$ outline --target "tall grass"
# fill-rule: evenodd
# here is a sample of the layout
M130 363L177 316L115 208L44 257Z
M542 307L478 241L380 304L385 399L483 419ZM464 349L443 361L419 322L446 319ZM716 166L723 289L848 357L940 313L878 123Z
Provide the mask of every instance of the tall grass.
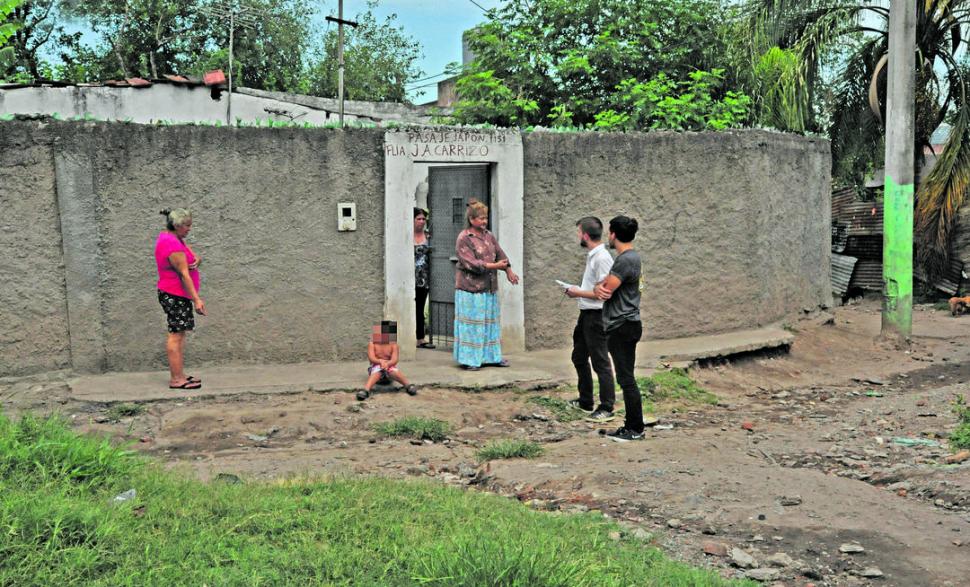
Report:
M382 435L393 437L409 437L421 440L429 440L437 442L446 439L451 429L450 424L438 419L409 416L391 421L375 424L373 429Z
M613 542L608 538L615 525L593 514L556 517L533 511L512 500L440 486L429 482L405 482L375 479L301 480L273 483L209 484L183 478L96 439L74 437L60 421L26 419L14 424L0 416L0 578L0 585L34 586L65 585L123 586L182 585L312 585L585 586L651 585L660 586L710 586L731 584L710 571L693 569L665 558L659 551L637 542ZM136 498L119 503L111 498L128 487L137 490ZM56 445L62 447L46 458L43 454ZM88 471L79 483L74 471ZM31 462L43 458L43 467Z
M541 445L531 441L512 439L491 441L478 451L477 456L482 461L501 459L526 458L535 458L543 453L543 449Z
M716 405L719 401L716 395L704 389L693 380L685 369L675 368L667 371L660 371L649 377L637 377L637 382L644 399L644 412L655 412L658 404L670 407L671 411L677 411L679 406L689 406L699 404Z

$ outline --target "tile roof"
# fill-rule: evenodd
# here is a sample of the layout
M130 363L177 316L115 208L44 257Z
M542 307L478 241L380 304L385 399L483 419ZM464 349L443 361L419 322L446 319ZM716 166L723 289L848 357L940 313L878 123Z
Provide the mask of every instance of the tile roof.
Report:
M205 73L203 77L174 75L166 75L162 78L150 79L135 77L119 80L109 80L93 83L72 83L60 81L41 79L37 79L29 83L0 83L0 90L9 90L27 87L67 87L71 86L80 87L124 87L145 88L157 84L172 84L194 86L223 87L226 85L226 76L222 70L214 70Z

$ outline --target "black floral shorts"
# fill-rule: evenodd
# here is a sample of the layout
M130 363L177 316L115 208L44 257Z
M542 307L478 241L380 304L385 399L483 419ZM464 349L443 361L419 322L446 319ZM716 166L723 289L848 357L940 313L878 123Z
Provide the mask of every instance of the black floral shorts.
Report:
M159 302L166 314L169 332L174 333L193 330L195 325L193 307L192 301L190 299L170 294L159 290L158 295Z

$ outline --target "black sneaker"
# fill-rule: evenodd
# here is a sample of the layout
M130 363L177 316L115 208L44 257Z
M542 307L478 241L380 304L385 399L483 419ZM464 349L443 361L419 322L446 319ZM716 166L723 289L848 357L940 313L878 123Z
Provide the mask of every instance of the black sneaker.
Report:
M612 411L600 408L590 414L585 420L590 422L599 423L605 423L614 420L616 416Z
M643 438L643 432L636 432L623 427L621 427L614 432L607 433L608 437L617 442L627 442L635 440L639 440Z
M367 400L370 394L367 390L361 390L356 393L356 398L358 401L362 401Z
M417 393L417 389L415 385L411 384L412 385L408 385L405 389L406 393L411 396L415 396Z
M570 407L574 408L583 412L587 414L592 414L594 410L591 408L584 408L581 403L579 399L574 399L567 402Z

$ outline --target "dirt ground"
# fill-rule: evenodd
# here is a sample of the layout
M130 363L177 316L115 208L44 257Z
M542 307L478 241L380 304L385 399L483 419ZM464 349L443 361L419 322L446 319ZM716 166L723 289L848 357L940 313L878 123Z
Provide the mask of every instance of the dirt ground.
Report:
M725 577L747 576L778 585L970 585L970 461L946 465L947 437L956 422L950 403L970 382L970 349L965 343L970 319L920 305L914 313L915 337L909 350L894 350L876 341L880 319L878 302L870 300L836 309L833 320L815 316L795 324L796 342L788 353L757 354L690 368L692 378L719 397L718 405L661 405L659 427L648 429L646 441L620 444L608 441L592 423L558 421L554 414L527 400L537 395L570 399L576 393L568 389L469 391L425 388L416 397L384 392L361 404L349 393L315 393L154 402L137 415L125 416L111 406L73 402L63 374L0 382L0 403L9 413L27 409L64 412L82 432L100 432L133 442L136 448L207 479L223 474L249 480L294 475L377 475L396 478L415 477L507 495L558 515L598 509L629 529L618 540L649 532L654 542L677 559L718 569ZM379 437L372 425L408 415L440 418L453 425L448 440L436 443ZM489 440L521 437L541 443L546 451L538 458L477 463L476 451Z

